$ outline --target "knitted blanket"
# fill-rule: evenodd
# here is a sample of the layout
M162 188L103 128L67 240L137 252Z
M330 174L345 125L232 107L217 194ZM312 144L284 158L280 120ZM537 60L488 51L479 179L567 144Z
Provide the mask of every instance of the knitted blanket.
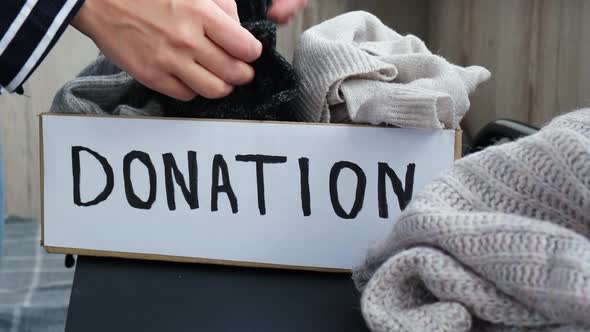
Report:
M358 11L344 14L315 26L304 32L299 45L295 52L293 65L302 82L295 102L296 116L300 121L313 122L347 122L380 124L384 123L403 127L438 128L458 128L461 119L470 108L469 96L479 84L489 79L491 73L484 68L476 66L465 68L451 64L442 57L432 54L420 39L412 35L402 36L385 25L376 17L366 12Z
M452 169L429 185L415 197L396 223L387 239L370 250L364 265L355 271L354 279L362 290L362 312L372 331L590 331L590 108L559 117L538 133L515 142L491 148L458 161Z

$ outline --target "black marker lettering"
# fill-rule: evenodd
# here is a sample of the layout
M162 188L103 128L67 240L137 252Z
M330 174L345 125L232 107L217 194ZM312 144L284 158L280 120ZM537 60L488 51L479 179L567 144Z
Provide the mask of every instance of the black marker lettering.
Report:
M265 215L266 213L265 197L264 172L264 164L278 164L287 162L287 157L279 156L257 155L236 155L236 161L243 162L256 162L256 175L257 185L258 203L259 211L261 215Z
M157 177L155 169L150 157L147 153L140 151L132 151L125 156L123 162L124 184L126 197L129 204L133 207L139 209L149 210L152 206L156 199L157 182L156 184ZM148 171L149 179L149 195L147 200L143 201L135 194L132 181L131 180L131 164L136 159L145 165Z
M165 181L168 207L170 211L174 211L176 208L174 184L174 180L182 191L183 195L191 210L198 209L199 207L198 194L198 176L197 153L193 151L189 151L187 154L188 161L189 183L188 189L183 175L179 170L173 155L170 153L162 154L165 172Z
M405 178L405 190L402 185L401 181L393 169L391 169L387 163L378 163L378 198L379 214L381 218L388 218L389 214L386 192L386 176L390 179L394 192L398 199L400 210L404 210L412 198L414 181L415 168L415 164L412 163L408 165Z
M231 208L233 213L236 214L238 211L238 204L236 196L231 186L229 174L227 164L224 159L223 156L218 154L214 157L212 165L212 176L211 199L211 211L218 211L218 195L222 192L226 193L230 202ZM219 176L220 170L223 181L223 185L219 185Z
M310 191L309 176L309 158L300 158L299 161L300 176L301 198L302 207L303 213L306 217L311 215Z
M356 164L346 161L342 161L335 164L332 168L330 174L330 196L333 208L336 214L343 219L355 219L363 206L367 181L366 176L362 169ZM349 214L345 211L340 203L337 184L340 173L345 167L351 170L356 174L357 180L357 185L354 204Z
M114 187L114 177L113 170L106 158L105 158L96 152L88 148L80 146L74 146L71 148L72 162L73 184L73 195L74 205L86 207L96 205L107 199L112 192ZM80 151L84 151L90 154L99 161L106 176L106 182L105 187L101 193L93 200L88 202L81 202L80 185L81 172L80 165Z

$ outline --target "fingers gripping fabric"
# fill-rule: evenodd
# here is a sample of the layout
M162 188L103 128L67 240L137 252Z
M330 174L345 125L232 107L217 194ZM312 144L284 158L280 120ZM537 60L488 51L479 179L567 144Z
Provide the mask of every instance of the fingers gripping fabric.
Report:
M265 17L271 4L271 0L237 0L236 2L242 25L252 33L263 45L263 51L261 57L252 64L256 73L254 80L247 85L235 88L234 92L227 97L219 100L212 100L198 97L191 102L185 103L166 97L162 98L162 106L165 114L170 116L216 118L258 120L291 120L288 108L290 103L296 95L298 82L294 71L291 66L276 50L276 25Z
M230 95L222 99L212 100L200 97L188 102L182 102L153 91L142 85L103 56L99 56L97 60L82 71L79 77L67 83L55 96L51 110L53 112L146 116L163 116L226 119L263 120L292 120L289 110L291 102L297 93L298 81L293 68L276 50L276 25L266 19L266 14L271 2L267 0L250 1L246 0L237 0L238 10L243 26L262 42L263 46L262 56L252 64L256 72L255 80L244 86L236 87Z

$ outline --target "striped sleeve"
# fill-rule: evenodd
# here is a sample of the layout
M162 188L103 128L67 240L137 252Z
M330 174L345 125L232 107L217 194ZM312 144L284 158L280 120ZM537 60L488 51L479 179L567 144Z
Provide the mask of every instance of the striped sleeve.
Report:
M9 92L18 92L23 84L37 67L57 41L85 0L0 0L0 92L5 89Z

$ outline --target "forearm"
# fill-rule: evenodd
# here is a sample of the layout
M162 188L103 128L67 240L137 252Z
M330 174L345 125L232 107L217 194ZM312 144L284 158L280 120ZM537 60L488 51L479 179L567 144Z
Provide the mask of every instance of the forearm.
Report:
M20 87L28 78L54 45L76 13L83 4L84 0L29 0L25 1L3 0L0 4L0 88L12 92L18 91Z
M0 7L0 86L11 92L16 91L40 63L70 22L80 31L90 37L106 56L140 82L150 88L178 99L189 100L198 95L208 98L220 98L229 94L235 86L246 84L256 75L250 64L261 55L262 44L240 25L235 0L2 0ZM272 16L278 21L286 21L305 4L306 0L277 0Z

